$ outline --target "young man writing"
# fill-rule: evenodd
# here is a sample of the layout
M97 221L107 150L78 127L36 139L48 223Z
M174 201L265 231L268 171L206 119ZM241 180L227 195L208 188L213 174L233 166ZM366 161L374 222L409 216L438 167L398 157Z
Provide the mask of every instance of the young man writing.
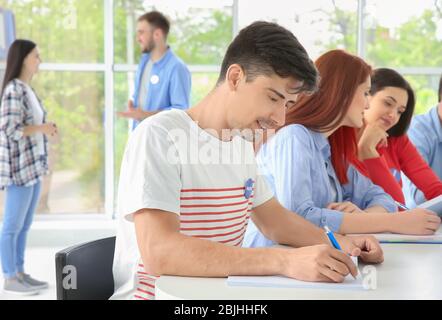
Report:
M367 262L382 262L383 254L378 242L373 237L354 237L336 236L344 252L333 249L323 230L283 208L274 198L263 177L257 172L253 144L242 138L241 132L273 129L284 124L286 109L293 106L299 93L316 90L318 79L317 71L305 50L291 32L274 23L256 22L241 31L229 47L225 56L216 88L199 103L187 112L179 110L167 111L146 120L135 130L128 143L122 165L119 189L119 210L120 218L114 259L115 299L153 299L156 277L163 275L214 277L226 277L230 275L282 275L308 281L342 281L347 274L357 274L357 269L347 254L359 255ZM263 233L275 241L295 248L240 248L249 217L253 220Z

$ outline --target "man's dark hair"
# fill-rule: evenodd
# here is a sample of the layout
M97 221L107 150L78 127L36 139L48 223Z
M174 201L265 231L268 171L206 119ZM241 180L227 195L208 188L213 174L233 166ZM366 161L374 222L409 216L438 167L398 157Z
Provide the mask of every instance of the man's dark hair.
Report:
M401 75L393 69L385 68L379 68L374 70L371 81L371 86L370 93L373 97L373 95L387 87L393 87L402 89L407 92L408 98L406 108L404 113L400 117L398 123L386 132L391 136L396 137L404 135L407 131L411 122L415 107L415 95L413 90L411 86L407 80Z
M275 74L283 78L291 77L302 82L301 86L297 89L297 92L313 92L317 90L319 78L317 69L304 48L290 31L275 23L258 21L241 30L237 36L229 46L223 61L220 74L217 85L219 85L225 81L228 68L233 64L237 64L241 66L246 76L246 81L251 83L258 75L271 76Z
M442 100L442 74L439 81L438 97L438 101L441 102Z
M166 17L161 13L157 11L153 11L146 13L138 18L138 22L145 21L149 23L154 29L161 29L166 37L168 36L170 28L170 23Z

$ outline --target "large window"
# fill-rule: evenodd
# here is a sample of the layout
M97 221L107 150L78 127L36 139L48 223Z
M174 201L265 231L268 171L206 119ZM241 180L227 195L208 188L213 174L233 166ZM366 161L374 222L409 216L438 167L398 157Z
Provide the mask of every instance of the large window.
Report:
M58 0L0 0L0 7L12 10L15 14L17 37L32 39L39 45L44 63L32 84L49 112L49 119L60 126L60 139L51 145L50 155L51 175L45 178L39 213L107 213L109 217L113 215L121 160L129 132L129 121L115 117L115 112L125 109L133 90L134 72L141 54L135 36L137 18L146 11L156 9L168 15L172 25L169 42L174 52L184 60L192 72L191 104L195 104L214 87L223 55L234 34L243 27L256 20L276 21L291 30L305 47L313 59L330 49L341 48L360 55L376 67L386 66L395 68L408 78L417 94L417 113L424 112L437 103L436 91L442 67L442 0L405 0L401 1L361 0L259 1L247 0ZM0 192L0 215L4 209Z
M442 0L422 0L418 1L410 0L397 1L366 0L364 23L364 31L365 53L367 60L376 66L385 66L397 69L407 76L417 95L416 113L422 113L435 105L437 101L437 88L438 78L442 72Z
M39 44L44 62L59 63L85 63L104 62L103 36L104 28L104 18L103 1L91 0L31 0L0 0L0 6L12 10L16 18L17 38L29 38Z
M357 52L357 12L358 2L354 0L313 0L300 2L280 0L274 0L270 2L247 0L240 0L238 13L239 27L242 28L254 21L259 20L263 20L277 22L293 32L306 49L311 57L315 59L327 50L337 48L345 49L353 53Z
M89 212L96 213L103 212L104 202L104 158L104 145L103 114L104 98L103 85L104 81L103 74L90 72L64 72L44 71L39 75L34 87L43 99L48 112L48 118L56 123L60 129L59 138L50 144L49 161L51 174L43 179L43 193L40 203L41 212L70 213Z
M171 29L168 41L172 49L189 67L192 73L191 105L195 103L207 94L214 86L217 79L219 66L228 45L232 39L233 28L232 1L183 1L179 2L171 0L146 1L118 0L115 3L115 59L117 72L114 77L115 110L123 110L126 106L129 98L133 91L134 77L134 66L140 58L141 53L138 45L135 40L136 21L143 13L155 9L164 13L171 20ZM117 191L117 186L121 161L128 134L128 121L124 119L116 119L115 126L115 191Z
M364 22L365 38L367 45L366 54L369 61L377 65L387 65L394 68L409 67L438 67L442 66L442 24L442 7L437 6L442 4L440 1L428 0L412 1L414 0L403 0L399 3L392 1L371 0L367 1Z
M8 1L2 0L0 6L12 10L15 14L17 37L30 39L37 43L44 63L39 74L33 80L32 85L43 102L48 112L48 120L56 123L60 132L59 139L50 144L49 156L50 174L43 179L41 199L37 210L38 214L63 213L104 213L104 125L103 121L104 107L104 75L99 64L104 62L104 14L103 1L89 0L44 0L22 1L18 0ZM0 212L3 212L3 203L0 203ZM80 71L80 67L89 71Z

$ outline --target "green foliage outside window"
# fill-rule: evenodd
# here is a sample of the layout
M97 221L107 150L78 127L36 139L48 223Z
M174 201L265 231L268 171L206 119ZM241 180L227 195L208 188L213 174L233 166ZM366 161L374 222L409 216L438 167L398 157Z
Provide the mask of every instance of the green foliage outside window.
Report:
M49 112L49 118L60 126L61 142L53 146L56 157L56 170L78 170L83 193L90 197L92 202L104 202L104 72L70 72L44 71L37 76L33 84ZM55 63L104 63L104 2L95 0L0 0L0 7L11 9L16 14L17 36L33 40L38 44L44 62ZM420 16L409 19L392 33L390 30L377 26L366 31L368 60L375 66L404 67L442 67L442 41L436 37L437 26L442 23L441 11L428 9ZM191 8L175 14L169 41L172 48L188 65L220 65L226 49L232 38L232 13L230 7L214 9ZM135 41L135 34L128 34L127 29L128 20L134 22L145 10L142 1L128 0L116 0L114 10L114 31L115 35L114 54L116 64L138 63L140 55L138 45ZM328 42L322 44L325 50L343 47L355 54L357 39L357 17L355 12L347 12L336 7L335 12L329 16L329 27L334 35ZM417 113L422 113L437 102L435 89L437 78L424 76L407 76L417 93ZM212 89L217 78L217 73L194 73L193 77L192 104L196 103ZM122 156L127 138L128 126L127 120L117 119L115 123L115 176L117 181ZM114 73L115 110L125 109L129 93L128 73ZM128 50L128 44L132 43L134 51ZM131 51L133 56L127 57Z

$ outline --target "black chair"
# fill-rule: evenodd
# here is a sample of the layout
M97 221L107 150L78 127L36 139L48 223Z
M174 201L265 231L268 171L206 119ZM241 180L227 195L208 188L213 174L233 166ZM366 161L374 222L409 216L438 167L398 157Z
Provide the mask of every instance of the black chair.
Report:
M56 278L57 300L105 300L110 298L114 291L114 283L112 270L115 244L115 237L110 237L73 246L56 253L55 261L56 265Z

